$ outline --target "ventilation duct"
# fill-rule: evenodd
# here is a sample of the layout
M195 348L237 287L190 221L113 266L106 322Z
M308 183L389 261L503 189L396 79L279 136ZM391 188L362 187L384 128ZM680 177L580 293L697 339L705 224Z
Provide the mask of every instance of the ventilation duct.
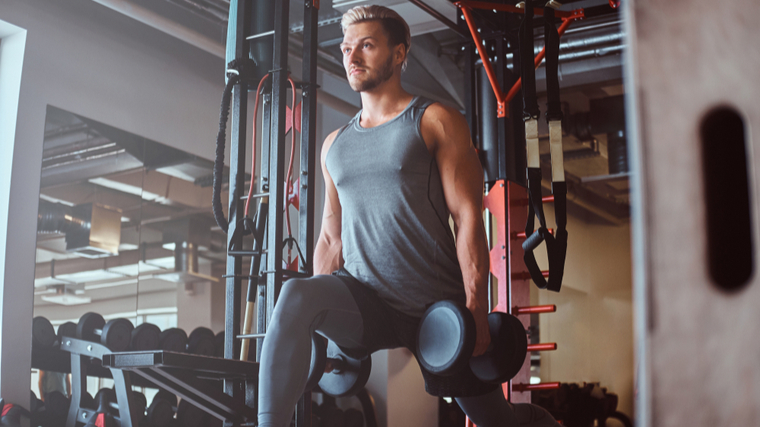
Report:
M194 243L185 241L186 242L175 242L174 247L175 266L174 271L165 271L153 273L153 277L159 279L177 283L190 284L200 282L218 282L218 279L212 276L206 275L199 272L198 261L198 245Z
M38 233L65 233L66 252L75 252L85 257L96 258L118 255L121 233L121 210L94 203L70 206L59 203L53 203L41 200L38 213Z

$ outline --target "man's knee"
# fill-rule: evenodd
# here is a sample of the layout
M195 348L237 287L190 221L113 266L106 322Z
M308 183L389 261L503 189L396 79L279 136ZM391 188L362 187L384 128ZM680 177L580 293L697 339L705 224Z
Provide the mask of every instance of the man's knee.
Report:
M315 287L308 279L295 278L287 280L281 289L280 295L277 300L277 309L286 313L297 314L302 314L304 309L308 307L309 302L313 300Z

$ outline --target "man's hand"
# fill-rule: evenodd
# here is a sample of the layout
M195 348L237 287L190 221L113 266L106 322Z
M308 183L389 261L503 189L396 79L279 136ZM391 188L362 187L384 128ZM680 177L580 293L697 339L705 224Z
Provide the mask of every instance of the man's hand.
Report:
M473 356L478 356L483 354L489 346L491 342L490 332L487 318L488 312L485 306L477 303L468 303L467 307L471 312L475 320L476 330L476 343Z

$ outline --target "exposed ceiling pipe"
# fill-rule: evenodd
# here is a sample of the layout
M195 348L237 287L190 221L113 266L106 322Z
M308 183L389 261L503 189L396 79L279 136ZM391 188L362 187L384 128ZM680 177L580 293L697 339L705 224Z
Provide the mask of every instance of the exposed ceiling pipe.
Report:
M225 46L156 13L126 0L92 0L100 4L125 15L151 27L199 48L220 58L226 59L226 51ZM352 115L360 109L352 104L318 89L318 102L345 114L350 111L354 111Z

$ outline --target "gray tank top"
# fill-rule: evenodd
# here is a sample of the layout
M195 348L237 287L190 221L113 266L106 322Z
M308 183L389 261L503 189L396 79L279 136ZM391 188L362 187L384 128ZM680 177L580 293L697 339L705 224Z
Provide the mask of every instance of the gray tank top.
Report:
M416 96L402 113L384 124L371 128L362 128L360 124L361 111L338 133L326 156L326 167L337 189L342 211L341 239L345 270L363 283L375 289L383 299L393 307L409 315L420 317L429 305L442 299L454 299L464 303L465 298L462 275L457 258L454 238L448 222L449 214L445 201L439 171L421 136L420 124L423 113L432 102Z

